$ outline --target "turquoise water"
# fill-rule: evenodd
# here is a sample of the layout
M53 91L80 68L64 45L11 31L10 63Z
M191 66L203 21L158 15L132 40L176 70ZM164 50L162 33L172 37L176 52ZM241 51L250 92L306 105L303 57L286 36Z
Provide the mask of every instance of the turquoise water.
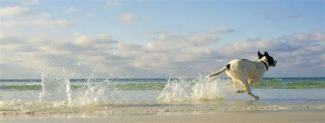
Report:
M256 101L246 94L237 94L235 89L231 80L218 78L208 80L204 78L159 78L103 79L71 79L66 76L55 78L44 74L41 79L0 79L0 117L28 115L28 116L43 115L78 115L82 114L105 115L124 115L153 114L204 113L210 113L224 111L263 111L296 110L325 110L325 78L264 78L263 81L253 86L252 90L254 94L260 96L260 100Z
M162 90L165 86L168 81L174 81L181 80L178 78L171 78L173 79L165 78L130 78L128 79L94 79L90 80L86 79L69 79L72 89L79 89L83 87L83 84L89 81L94 84L99 83L105 81L109 81L119 89L124 90ZM254 88L259 88L280 89L300 89L321 88L325 88L325 77L321 77L315 78L264 78L262 82L253 85ZM28 90L41 90L42 88L41 83L41 79L0 79L0 90L15 90L19 91ZM186 80L191 81L197 78L191 79L187 78ZM227 78L222 80L228 80Z

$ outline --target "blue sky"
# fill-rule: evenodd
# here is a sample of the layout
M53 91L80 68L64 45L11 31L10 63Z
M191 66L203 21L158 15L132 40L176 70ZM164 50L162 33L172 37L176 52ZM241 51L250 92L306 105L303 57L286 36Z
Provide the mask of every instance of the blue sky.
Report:
M193 77L210 73L220 68L230 60L236 58L245 58L257 61L256 50L267 51L279 61L279 65L265 74L270 77L293 77L324 76L325 66L325 47L325 2L321 0L248 0L244 1L234 0L192 0L188 1L182 0L168 0L164 1L156 0L58 0L0 0L0 41L1 45L0 54L0 78L39 78L40 74L36 71L46 71L62 76L62 69L68 72L72 78L86 78L92 75L105 78L112 77Z

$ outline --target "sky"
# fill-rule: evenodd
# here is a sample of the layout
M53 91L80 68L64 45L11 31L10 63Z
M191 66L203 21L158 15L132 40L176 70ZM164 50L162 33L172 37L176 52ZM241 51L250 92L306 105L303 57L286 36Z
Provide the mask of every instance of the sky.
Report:
M60 76L67 75L71 78L143 78L178 77L196 77L205 76L218 70L232 59L243 58L258 61L257 51L265 52L266 51L278 61L278 65L266 72L265 77L325 77L325 0L319 0L0 0L0 79L18 79L41 78L41 73L50 73L54 76Z

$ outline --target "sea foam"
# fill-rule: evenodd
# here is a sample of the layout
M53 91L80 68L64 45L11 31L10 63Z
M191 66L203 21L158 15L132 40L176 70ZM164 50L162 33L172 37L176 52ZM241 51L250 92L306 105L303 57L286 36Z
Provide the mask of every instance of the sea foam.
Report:
M186 101L215 100L219 100L223 99L223 94L228 90L229 90L230 85L229 87L230 80L218 79L208 79L201 77L193 79L183 79L169 80L164 88L157 98L158 101L162 103L181 102Z

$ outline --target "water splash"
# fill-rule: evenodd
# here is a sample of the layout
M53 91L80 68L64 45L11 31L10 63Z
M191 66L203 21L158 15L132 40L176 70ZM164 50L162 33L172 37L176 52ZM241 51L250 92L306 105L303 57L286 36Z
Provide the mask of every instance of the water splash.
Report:
M42 77L41 82L42 91L39 95L39 101L42 102L55 102L59 104L70 104L71 100L71 99L70 80L64 69L63 68L63 73L62 77L58 77L58 78L51 76L50 73L42 71L41 73Z
M200 79L199 82L196 83L193 88L193 93L192 95L194 99L203 100L218 100L223 98L223 96L220 90L219 85L221 85L220 81L215 81L203 79Z
M70 106L83 106L89 104L96 104L102 102L106 102L111 101L114 97L114 93L118 92L118 90L115 86L115 84L110 83L108 79L101 82L96 81L96 79L93 79L93 75L90 76L86 82L82 82L78 83L78 85L83 87L81 88L77 91L73 91L73 96L72 93L70 79L68 75L65 71L66 70L62 69L63 73L64 74L60 77L55 77L51 74L47 72L42 71L40 72L42 76L41 83L42 90L39 94L39 102L44 103L48 103L59 106L63 105ZM105 97L104 95L110 95L109 97Z
M109 82L109 80L105 80L102 82L98 83L94 83L89 79L80 92L75 99L72 100L72 105L75 106L83 106L89 104L96 104L101 102L105 102L113 100L114 96L113 94L117 92L118 92L118 90L115 86L115 85ZM110 95L109 97L105 97L104 95ZM112 99L107 99L110 98Z
M223 88L230 83L229 82L228 80L216 79L206 79L202 77L198 77L200 78L192 79L179 79L171 81L169 80L164 88L157 98L158 101L162 103L180 102L187 101L212 100L219 100L223 99L223 94L227 88Z

